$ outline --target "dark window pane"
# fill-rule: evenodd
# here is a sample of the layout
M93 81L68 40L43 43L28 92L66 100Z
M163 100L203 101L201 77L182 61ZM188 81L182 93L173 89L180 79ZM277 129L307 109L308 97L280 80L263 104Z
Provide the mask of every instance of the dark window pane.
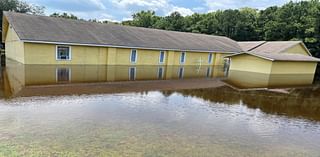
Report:
M57 59L63 60L67 60L70 59L70 47L62 46L58 46L57 49Z
M133 67L129 68L129 80L133 81L134 79L135 81L136 69L137 68L131 68Z
M184 69L185 68L181 67L179 69L179 79L182 79L184 74Z
M158 79L163 79L163 68L162 67L158 69Z
M185 62L185 52L181 53L181 55L180 62L183 63Z
M160 63L163 63L164 61L164 55L165 55L164 51L161 51L160 54Z
M69 82L70 80L70 72L69 68L58 68L57 71L57 75L56 73L57 77L57 82L60 83Z
M212 58L213 54L211 53L210 52L208 59L208 63L212 63Z
M136 55L137 51L136 50L132 50L131 53L131 62L136 62Z

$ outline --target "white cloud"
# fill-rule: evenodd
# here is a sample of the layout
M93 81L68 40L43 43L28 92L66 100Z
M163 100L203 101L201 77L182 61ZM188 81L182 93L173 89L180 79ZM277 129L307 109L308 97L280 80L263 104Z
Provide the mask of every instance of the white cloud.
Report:
M290 0L202 0L207 8L208 8L209 12L214 11L220 9L236 9L246 7L250 7L263 9L270 6L275 5L282 5L288 2Z
M101 0L88 0L88 2L90 2L95 5L99 8L102 9L106 9L105 5L103 4Z
M122 21L129 21L134 19L131 17L125 17L127 18L123 18Z
M119 8L127 10L130 14L134 13L134 11L145 10L153 10L160 14L164 15L168 15L173 12L177 11L183 15L184 16L190 15L194 13L192 10L187 8L176 6L172 4L171 4L169 0L112 0L112 3Z
M162 8L168 5L168 0L111 0L112 3L123 8L127 8L131 6L134 6L147 7L151 9L155 9Z
M186 16L194 14L194 12L190 9L181 7L173 6L172 7L171 11L168 12L167 15L173 13L171 12L176 12L176 11L180 13L182 16Z

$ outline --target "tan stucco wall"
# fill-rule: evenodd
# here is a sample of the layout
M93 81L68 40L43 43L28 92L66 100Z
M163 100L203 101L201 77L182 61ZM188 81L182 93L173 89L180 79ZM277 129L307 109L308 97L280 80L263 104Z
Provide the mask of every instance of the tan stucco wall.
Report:
M271 73L274 74L314 74L316 69L317 63L315 62L283 62L277 61L272 63L272 69Z
M305 48L304 48L302 44L297 44L297 45L290 48L284 51L283 53L298 54L305 55L309 56L309 54Z
M7 32L5 40L5 45L6 45L5 49L6 57L10 59L15 60L21 63L25 63L24 56L24 43L21 41L20 40L17 34L11 26L9 26Z
M234 70L252 72L263 73L267 73L267 74L271 72L272 62L273 61L266 60L261 58L246 54L242 54L242 55L233 56L231 59L230 66L230 70Z

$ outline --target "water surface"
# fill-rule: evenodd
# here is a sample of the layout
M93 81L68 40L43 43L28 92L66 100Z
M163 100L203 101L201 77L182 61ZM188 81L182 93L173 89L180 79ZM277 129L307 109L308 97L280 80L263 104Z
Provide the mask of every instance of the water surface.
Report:
M14 65L2 70L1 77L0 120L0 157L15 156L144 156L148 157L173 156L181 157L190 156L237 156L301 156L320 157L320 86L315 84L293 87L271 88L267 86L260 88L237 89L234 84L227 84L224 68L192 67L166 67L159 73L159 67L134 67L130 66L114 67L90 67L66 66L62 67L42 66L37 68L28 66Z

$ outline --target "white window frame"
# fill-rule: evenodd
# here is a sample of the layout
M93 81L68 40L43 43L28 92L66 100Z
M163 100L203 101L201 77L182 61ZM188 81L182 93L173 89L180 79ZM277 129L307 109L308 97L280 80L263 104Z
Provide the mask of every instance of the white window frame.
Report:
M58 80L59 75L58 77L58 71L61 69L68 69L69 75L69 80L65 82L71 82L72 78L71 79L72 75L72 71L70 67L57 67L56 70L56 82L59 83L61 82Z
M72 47L68 45L56 45L56 60L59 61L71 61L72 59ZM59 59L58 56L58 47L68 47L69 49L69 59Z
M129 62L134 64L137 63L138 55L138 50L136 49L131 49L131 52L129 58L130 56L129 60L131 61ZM136 52L135 61L130 60L132 59L133 50L137 51Z
M165 51L161 50L159 56L159 64L163 64L165 62L166 56ZM163 51L163 61L161 63L161 54Z
M186 52L181 52L180 57L180 61L179 59L180 64L184 64L186 61L186 56L187 56ZM182 57L182 54L184 54L184 58L183 62L181 61Z
M213 63L214 53L209 53L208 58L208 63L211 64ZM210 60L210 56L211 54L211 58Z
M136 67L129 67L128 72L129 79L128 77L129 81L135 81L136 80L136 76L137 70L136 72ZM133 78L135 79L131 80L131 69L134 69L134 74Z

